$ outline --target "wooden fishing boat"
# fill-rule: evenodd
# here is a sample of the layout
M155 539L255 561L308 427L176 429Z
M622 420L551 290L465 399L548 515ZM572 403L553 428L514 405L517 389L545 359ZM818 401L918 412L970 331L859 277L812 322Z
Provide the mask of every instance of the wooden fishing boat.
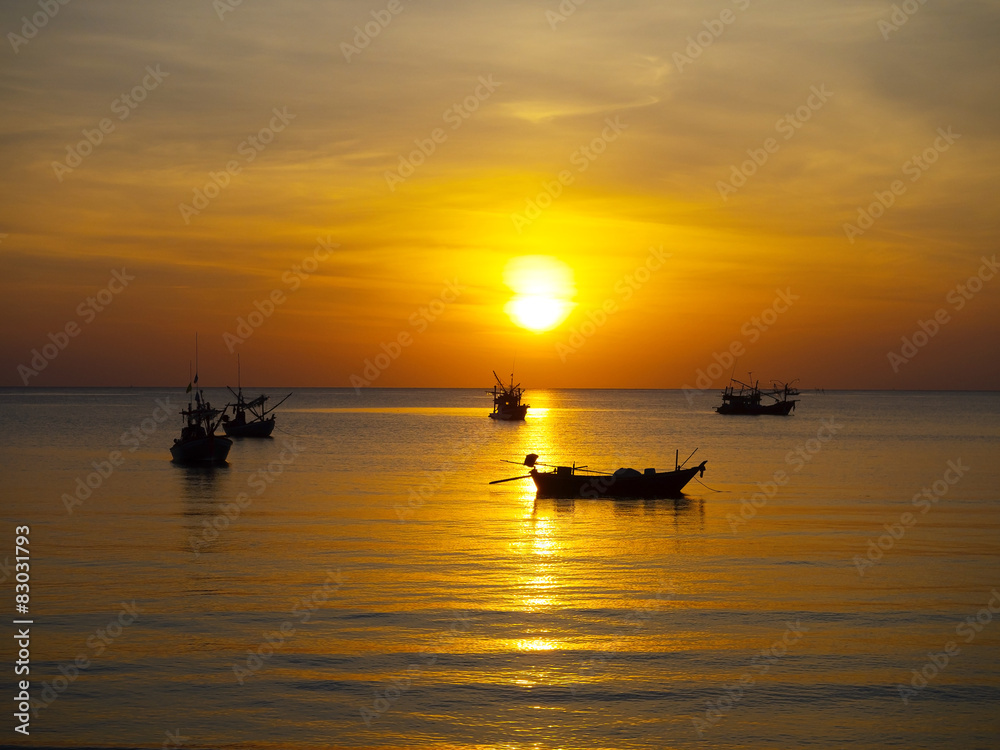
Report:
M491 419L506 421L524 421L529 405L520 403L525 390L518 385L514 386L512 373L511 378L511 383L506 387L494 371L496 382L491 393L493 397L493 412L489 415Z
M774 383L772 389L760 389L758 380L751 385L733 378L722 394L723 403L716 408L717 413L727 415L776 415L787 416L794 410L797 400L789 397L800 395L798 391L789 383L781 384ZM764 401L765 397L771 401Z
M270 437L275 425L275 417L272 412L292 394L288 394L272 407L267 408L266 403L270 397L266 395L262 395L250 401L244 399L241 389L235 392L229 389L238 400L233 404L227 404L227 408L233 408L234 414L231 420L227 414L223 416L222 425L225 432L229 437L262 438Z
M528 475L489 482L495 484L531 477L533 481L539 498L597 498L601 497L674 498L682 496L682 490L695 475L703 476L707 460L695 467L685 468L675 460L675 470L658 473L653 467L640 472L634 469L622 468L610 474L589 469L585 466L562 466L538 463L538 454L528 454L522 463L531 469ZM539 465L552 470L538 470Z
M180 438L175 438L170 450L173 462L188 464L212 464L225 463L233 441L228 438L214 434L226 409L214 409L205 398L202 390L198 385L198 370L197 366L198 346L197 332L195 338L195 366L193 379L189 381L186 392L193 395L194 401L189 400L187 408L179 412L185 421Z
M233 441L226 437L214 434L219 424L219 418L225 410L214 409L205 399L203 392L199 389L194 391L194 403L189 402L188 407L179 413L186 419L180 438L176 438L170 449L173 461L186 464L201 463L225 463Z
M234 413L231 419L224 413L222 417L222 425L225 432L229 437L252 438L269 438L275 426L275 418L272 412L293 394L288 394L272 407L267 408L266 403L270 397L263 394L247 402L242 393L240 367L238 359L238 391L226 387L236 398L236 403L226 404L226 409L232 408Z

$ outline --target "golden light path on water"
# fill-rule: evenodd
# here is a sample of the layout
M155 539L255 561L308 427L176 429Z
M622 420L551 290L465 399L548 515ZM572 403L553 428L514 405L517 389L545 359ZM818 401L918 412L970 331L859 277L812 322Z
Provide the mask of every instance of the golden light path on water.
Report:
M561 589L566 584L559 579L555 563L565 555L564 542L557 538L553 520L537 513L534 484L526 480L520 483L517 497L520 519L518 523L519 537L510 544L511 550L517 557L516 569L520 571L515 586L518 598L513 604L515 609L526 612L550 612L558 610L562 605ZM522 652L543 652L566 648L567 644L547 629L522 638L514 639L508 644L497 644L502 648L506 646ZM543 446L550 444L551 440L547 438L549 410L540 406L532 410L533 441ZM518 684L535 684L537 680L522 677L515 680ZM523 443L525 455L531 451Z

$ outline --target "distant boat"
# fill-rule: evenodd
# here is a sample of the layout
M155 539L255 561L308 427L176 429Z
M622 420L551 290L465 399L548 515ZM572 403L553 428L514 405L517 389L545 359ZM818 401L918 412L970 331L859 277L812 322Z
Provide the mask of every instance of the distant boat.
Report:
M675 462L675 470L658 473L653 467L640 472L634 469L622 468L612 473L597 472L582 466L557 466L539 463L537 454L528 454L522 464L531 468L528 475L493 481L489 484L496 484L530 477L535 483L538 498L589 498L612 497L667 498L680 497L683 489L696 474L703 476L707 460L692 468L683 468ZM538 471L537 466L548 466L552 471Z
M266 403L270 397L266 395L262 395L250 401L246 400L242 394L241 379L238 361L238 391L226 387L236 398L236 403L227 405L227 409L231 407L235 413L231 420L225 413L222 418L222 425L227 435L232 437L251 438L263 438L270 437L275 425L275 418L272 412L293 394L287 395L271 408L266 408Z
M233 441L228 438L214 434L224 410L215 409L205 400L203 392L198 388L194 393L194 404L189 401L188 408L179 412L187 421L182 429L180 438L176 438L170 450L174 462L187 464L200 463L225 463Z
M497 382L492 391L493 399L493 412L489 415L491 419L506 421L524 421L529 405L520 403L525 390L518 385L514 386L512 373L510 386L505 386L495 372L493 373Z
M788 382L782 385L774 384L771 389L760 389L758 380L752 385L733 379L722 393L723 403L715 409L719 414L730 415L778 415L787 416L795 407L797 400L790 397L799 395L799 391L795 389ZM771 401L765 402L765 398Z

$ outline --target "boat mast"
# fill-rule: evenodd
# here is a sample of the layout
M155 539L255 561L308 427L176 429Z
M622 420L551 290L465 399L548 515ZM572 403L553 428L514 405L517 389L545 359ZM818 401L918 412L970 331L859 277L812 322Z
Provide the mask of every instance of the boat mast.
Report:
M199 374L198 345L198 334L196 331L196 338L195 345L196 343L195 369L194 379L193 381L195 402L201 407L201 400L199 394L200 393L198 384Z

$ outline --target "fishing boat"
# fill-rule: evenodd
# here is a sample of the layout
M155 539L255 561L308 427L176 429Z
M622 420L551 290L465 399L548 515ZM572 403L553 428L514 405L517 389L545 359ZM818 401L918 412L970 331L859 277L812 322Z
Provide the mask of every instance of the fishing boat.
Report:
M771 389L761 389L757 380L751 385L732 378L730 383L722 392L723 403L716 408L717 413L727 415L776 415L787 416L795 407L797 400L790 397L799 395L799 391L789 383L781 384L773 383ZM764 401L765 397L771 401Z
M492 481L491 485L530 477L533 481L539 498L594 498L605 497L672 498L681 497L683 489L695 475L703 476L707 460L697 466L686 468L675 459L675 470L658 472L653 468L647 468L642 472L629 468L621 468L612 473L595 471L583 466L563 466L539 463L537 454L526 455L522 465L529 467L530 471L527 475ZM536 467L545 467L549 470L540 470Z
M225 411L211 407L200 388L194 391L194 403L189 401L188 407L179 413L186 419L179 438L175 438L170 450L174 462L187 464L206 463L225 463L233 441L226 437L214 434Z
M241 379L238 359L238 388L236 392L230 387L226 387L236 398L236 402L232 404L227 404L226 409L232 408L234 413L231 419L224 413L222 417L222 425L226 434L231 437L250 438L269 438L275 426L275 418L272 412L293 394L288 394L272 407L267 408L266 403L270 397L263 394L252 400L247 401L242 394Z
M493 412L489 415L491 419L506 421L524 421L529 405L520 403L525 390L513 383L513 373L511 377L510 386L505 386L497 374L493 371L496 381L492 391L487 391L493 395Z

